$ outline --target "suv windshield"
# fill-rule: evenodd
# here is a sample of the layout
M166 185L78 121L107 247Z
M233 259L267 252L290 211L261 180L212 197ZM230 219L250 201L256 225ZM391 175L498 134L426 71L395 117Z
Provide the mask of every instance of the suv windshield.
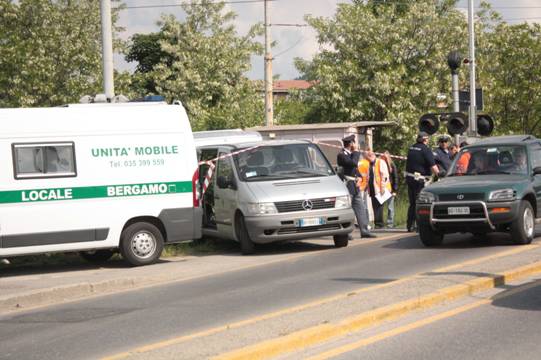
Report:
M518 174L527 175L528 166L526 149L524 146L494 145L496 146L476 147L465 149L459 153L450 170L448 176L472 175L495 174Z
M250 151L241 153L235 156L235 162L239 176L244 181L258 181L320 176L329 176L335 174L328 161L315 144L306 144L295 144L262 146Z

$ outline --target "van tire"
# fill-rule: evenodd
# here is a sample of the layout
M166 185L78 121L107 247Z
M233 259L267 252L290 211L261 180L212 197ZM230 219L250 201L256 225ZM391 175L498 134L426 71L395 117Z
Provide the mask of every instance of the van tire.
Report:
M520 245L525 245L531 243L535 234L535 217L534 212L532 206L528 200L522 200L519 205L518 218L511 224L510 231L511 236L514 243Z
M339 235L335 235L333 236L334 244L336 248L347 247L349 242L349 234L343 234Z
M95 264L99 264L107 262L114 254L113 250L105 249L104 250L84 251L83 251L79 253L82 258L91 263Z
M126 227L122 232L120 239L120 252L124 260L133 266L141 266L155 263L160 258L164 245L164 239L162 234L158 228L152 224L145 222L137 222Z
M420 239L424 246L427 247L431 247L441 245L443 241L443 234L442 234L438 232L434 231L430 225L419 225L418 228Z
M255 245L251 239L246 227L245 221L243 215L239 214L236 218L237 237L239 241L241 249L241 254L245 255L255 254Z

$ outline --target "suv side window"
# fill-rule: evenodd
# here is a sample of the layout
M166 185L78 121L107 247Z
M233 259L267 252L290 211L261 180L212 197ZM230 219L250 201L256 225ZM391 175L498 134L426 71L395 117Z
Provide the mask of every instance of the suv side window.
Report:
M531 148L531 161L532 169L536 168L541 166L541 145L537 145Z

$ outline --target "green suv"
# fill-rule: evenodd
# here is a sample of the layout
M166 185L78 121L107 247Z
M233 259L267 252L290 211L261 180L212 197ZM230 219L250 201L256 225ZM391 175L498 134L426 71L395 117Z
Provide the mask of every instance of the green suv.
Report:
M424 188L419 195L416 206L416 216L420 238L424 246L434 246L442 243L445 233L468 232L481 237L490 232L510 232L513 241L517 244L528 244L533 240L536 222L541 215L541 140L529 135L496 137L481 140L470 146L463 148L457 155L445 178Z

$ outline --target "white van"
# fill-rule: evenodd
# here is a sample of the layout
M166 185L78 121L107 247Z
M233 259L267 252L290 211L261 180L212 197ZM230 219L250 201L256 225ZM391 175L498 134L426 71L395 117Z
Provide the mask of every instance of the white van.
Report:
M243 254L252 254L255 250L255 244L261 244L332 236L336 247L346 247L356 219L352 210L349 192L317 145L307 141L282 140L232 143L218 143L211 145L209 140L206 145L197 147L200 160L207 162L218 158L210 177L208 163L201 163L199 173L208 179L201 184L208 184L203 200L203 234L207 236L238 241ZM197 138L196 145L204 140Z
M89 260L106 261L117 247L127 262L133 265L145 265L157 261L165 243L177 242L201 237L201 211L195 185L198 181L196 151L189 121L182 105L169 105L161 103L87 104L53 108L0 109L0 163L5 165L0 173L0 258L50 252L82 251L82 255Z

